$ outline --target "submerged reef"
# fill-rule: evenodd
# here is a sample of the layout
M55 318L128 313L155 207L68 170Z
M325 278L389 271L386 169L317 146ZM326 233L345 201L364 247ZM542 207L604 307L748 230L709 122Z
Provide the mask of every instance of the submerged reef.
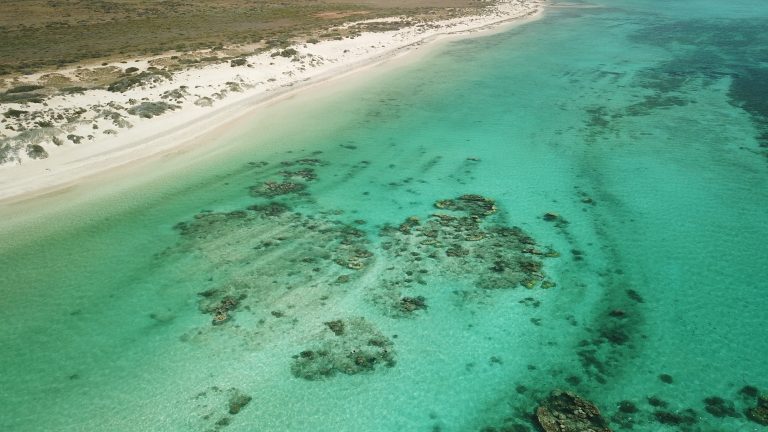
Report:
M241 293L237 298L229 295L220 296L220 293L216 290L210 290L198 293L203 299L199 304L200 312L212 314L213 318L212 325L220 325L230 320L230 313L236 309L240 301L247 297L246 293Z
M541 257L555 256L555 252L549 249L539 249L535 240L517 227L507 226L497 221L488 223L487 218L497 212L495 201L478 195L464 195L456 199L436 201L435 206L439 209L450 211L432 214L423 221L418 217L410 217L398 226L385 227L381 232L383 240L382 247L391 258L402 261L417 262L427 258L444 273L455 276L476 275L475 283L478 287L490 289L513 288L521 285L531 289L546 280ZM547 286L552 286L550 280Z
M702 398L706 413L695 407L686 407L683 400L668 400L655 395L606 403L605 399L600 400L607 412L601 412L595 404L570 391L554 390L546 397L541 389L531 388L522 384L516 384L507 399L498 402L510 407L503 419L496 419L497 425L482 428L482 432L491 432L511 430L526 430L531 426L534 430L546 432L606 432L618 430L674 430L682 432L700 432L716 430L737 419L739 425L744 425L742 412L754 422L768 427L768 397L756 395L760 392L753 386L746 386L736 394L739 398L732 400L717 396ZM588 389L579 382L572 382L573 388Z
M306 188L306 185L302 183L290 182L289 181L279 182L268 181L259 186L255 186L251 188L251 194L255 196L271 197L300 192Z
M373 324L361 317L342 319L326 322L324 327L317 337L317 342L309 348L294 356L291 371L294 376L308 380L318 380L332 377L340 373L350 375L377 370L379 366L392 367L396 364L393 342L378 330Z
M213 386L194 396L192 399L196 406L196 416L190 416L191 426L193 430L199 429L212 431L216 431L230 425L238 414L249 405L253 398L240 389L233 387L225 390L217 386Z
M285 161L280 165L288 167L301 166L305 167L293 170L282 170L277 174L282 178L279 180L266 180L262 184L250 187L250 194L255 197L261 197L272 198L283 195L305 193L308 183L315 181L318 177L313 166L322 165L322 161L318 159L310 159L307 158L294 161Z
M434 202L437 212L424 218L410 217L400 224L380 227L377 239L362 229L366 222L360 219L345 222L342 211L320 208L310 195L310 185L320 178L326 163L312 157L273 164L252 164L246 169L262 171L257 184L248 189L256 201L232 211L203 211L174 227L179 235L178 244L166 252L198 263L196 271L188 275L195 286L203 286L196 296L199 312L210 317L210 323L188 332L181 339L188 342L205 341L210 334L238 334L248 346L256 346L286 331L300 334L304 342L294 348L296 353L289 361L292 376L306 380L324 380L338 376L378 372L396 366L394 342L375 326L373 317L338 317L330 303L352 293L361 294L385 315L397 318L418 317L430 311L428 278L466 281L477 293L519 287L555 287L543 271L543 258L560 256L551 249L540 247L534 239L518 227L508 225L494 200L480 195L469 194ZM233 396L229 402L229 415L234 415L250 402L250 398ZM226 423L230 417L219 419Z
M712 396L704 399L706 407L705 408L707 412L716 417L740 417L735 407L733 402L729 401L717 396Z
M249 317L278 318L286 316L284 310L322 301L338 290L341 283L354 281L374 261L368 239L360 229L322 216L306 216L292 210L285 204L271 202L249 206L246 210L227 212L202 212L191 221L179 223L175 227L182 237L175 252L195 254L210 275L206 282L207 288L198 293L198 307L201 313L210 315L214 326L227 326L245 311ZM300 287L304 292L293 294L293 289Z
M768 426L768 395L763 395L758 397L757 404L754 408L749 408L746 412L747 417L752 421L761 425Z
M571 392L556 390L536 409L536 418L541 428L546 432L611 432L597 407L592 403Z
M559 256L551 248L541 248L533 238L517 227L507 225L501 216L494 200L478 195L463 195L456 198L436 201L434 205L439 211L426 217L410 216L398 225L386 225L379 231L385 269L372 293L373 301L391 316L399 317L411 315L416 311L426 309L429 292L425 287L429 278L441 278L445 280L463 280L480 290L508 289L522 286L528 288L540 287L546 289L556 286L543 271L543 258Z
M488 216L496 212L497 210L494 200L479 195L469 194L467 195L463 195L455 199L448 199L440 200L435 203L435 207L439 209L457 211L468 213L469 215L483 217Z

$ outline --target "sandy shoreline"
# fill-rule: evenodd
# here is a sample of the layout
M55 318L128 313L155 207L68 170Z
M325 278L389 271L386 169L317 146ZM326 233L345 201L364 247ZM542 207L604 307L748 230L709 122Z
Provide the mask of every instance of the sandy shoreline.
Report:
M342 85L341 78L351 73L357 73L421 49L426 45L435 47L434 41L483 35L536 19L542 15L544 3L539 1L503 1L486 15L469 17L413 26L398 30L378 33L364 33L356 38L322 42L312 45L295 46L296 54L284 57L279 54L264 53L245 58L248 64L236 67L227 63L211 65L178 73L171 78L118 93L94 89L81 94L50 97L44 107L51 119L87 106L86 118L60 127L60 136L92 138L79 144L70 143L63 145L39 142L50 154L48 158L35 160L21 157L17 163L0 166L0 203L19 202L71 186L79 181L119 167L191 146L202 145L200 137L219 135L239 120L300 91L304 92L316 85L330 83ZM119 110L127 105L143 107L156 102L177 107L148 119L128 115ZM133 65L139 69L148 67L145 60L137 60ZM3 104L3 110L16 107L12 104ZM33 110L20 105L18 109Z

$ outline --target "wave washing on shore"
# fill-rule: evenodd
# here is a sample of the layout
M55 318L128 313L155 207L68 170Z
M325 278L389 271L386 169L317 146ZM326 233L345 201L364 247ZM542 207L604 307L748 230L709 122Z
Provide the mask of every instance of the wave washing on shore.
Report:
M0 325L0 426L5 430L336 430L515 431L554 430L547 413L580 405L593 430L696 431L765 431L768 385L766 318L768 175L765 151L765 51L768 8L758 2L687 2L676 7L649 0L591 5L555 5L544 19L497 35L454 42L414 63L367 83L306 99L299 95L254 118L252 127L207 158L193 157L183 168L36 222L19 229L4 226L0 258L4 275ZM84 193L87 185L46 198L51 202ZM579 394L599 408L566 393L547 399L556 388Z

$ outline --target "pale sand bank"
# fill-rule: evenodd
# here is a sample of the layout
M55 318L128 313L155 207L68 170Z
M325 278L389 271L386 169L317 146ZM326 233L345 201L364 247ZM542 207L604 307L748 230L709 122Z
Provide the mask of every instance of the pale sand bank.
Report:
M507 28L501 24L516 25L538 18L543 10L544 2L540 0L504 0L482 15L416 25L392 31L361 34L354 38L293 46L297 53L287 57L268 52L246 57L247 65L232 67L229 62L188 69L171 77L123 92L92 90L79 94L51 97L39 111L48 120L67 118L77 109L86 110L75 119L48 129L59 135L57 146L47 137L37 137L38 143L48 151L49 158L34 160L24 157L0 167L0 202L10 203L24 200L70 186L80 180L130 163L209 141L200 138L220 135L240 118L253 115L273 103L316 85L343 85L341 78L422 49L427 42L486 34ZM151 118L142 118L129 112L130 108L140 106L142 102L162 102L174 105L173 109ZM2 104L2 111L12 108L33 111L39 104L30 105ZM148 60L138 60L127 65L146 71ZM61 143L63 137L82 140L80 144Z

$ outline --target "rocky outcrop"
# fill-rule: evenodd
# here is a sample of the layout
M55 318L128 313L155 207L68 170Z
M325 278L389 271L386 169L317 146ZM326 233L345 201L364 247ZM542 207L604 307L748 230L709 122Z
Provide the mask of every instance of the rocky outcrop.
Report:
M571 392L556 390L536 409L536 418L543 432L612 432L603 418L598 408L592 403Z

